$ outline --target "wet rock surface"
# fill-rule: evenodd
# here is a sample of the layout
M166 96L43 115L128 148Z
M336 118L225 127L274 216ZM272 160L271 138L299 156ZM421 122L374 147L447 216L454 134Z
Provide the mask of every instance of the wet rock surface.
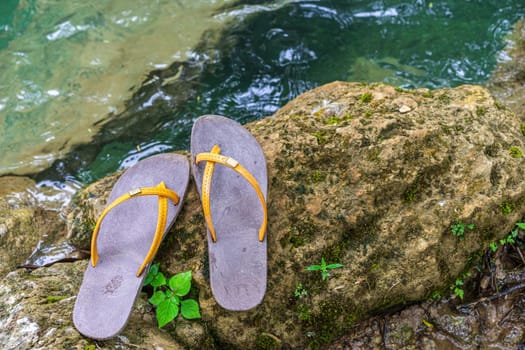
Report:
M335 82L310 91L289 103L273 116L247 125L260 142L267 157L269 174L268 285L264 302L253 311L233 313L222 309L214 301L209 284L205 226L197 193L192 183L179 219L166 238L156 259L169 275L192 269L203 320L188 322L179 320L160 332L156 327L153 311L143 294L123 335L132 345L118 344L124 348L145 347L167 340L172 345L157 345L167 349L181 347L210 348L319 348L347 333L359 321L379 312L427 299L436 293L448 295L452 283L490 243L506 236L525 211L525 184L521 179L525 160L512 150L525 149L525 136L521 133L519 119L495 101L485 88L465 85L454 89L405 91L385 85ZM10 349L18 338L25 340L18 347L51 347L58 343L44 337L49 332L58 332L59 324L72 347L91 344L73 329L70 313L85 265L84 261L70 264L58 264L29 273L21 270L14 271L0 283L0 324L9 326L0 327L0 344ZM101 180L82 190L63 214L67 219L67 241L82 249L87 249L93 224L105 205L105 199L116 179L116 175ZM417 317L451 332L456 324L427 305L401 315L411 320L406 327L396 328L401 322L391 318L393 331L387 340L380 339L370 325L369 345L401 347L416 335L421 325ZM22 297L13 286L30 284L32 291L45 290L39 294L67 296L61 303L41 304L41 297ZM318 271L306 271L306 267L320 263L323 257L328 263L342 263L343 267L330 271L331 276L324 281ZM462 237L453 235L450 228L460 224L465 226ZM120 338L110 342L97 342L98 346L112 348ZM39 330L32 333L23 328L26 323ZM479 329L467 321L470 330Z
M500 61L492 75L488 83L488 87L495 96L502 101L521 118L522 121L525 122L525 91L524 87L525 83L525 18L515 24L513 33L508 38L508 42L507 47L504 52L504 59L500 59Z

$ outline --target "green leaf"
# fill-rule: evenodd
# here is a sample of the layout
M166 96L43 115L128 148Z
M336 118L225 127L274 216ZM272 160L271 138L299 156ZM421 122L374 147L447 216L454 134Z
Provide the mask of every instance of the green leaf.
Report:
M166 299L160 303L157 307L156 311L156 315L158 323L158 327L161 328L174 319L178 315L179 311L178 306L169 299Z
M321 268L324 270L326 267L326 263L324 259L325 258L322 258L321 263Z
M327 270L323 270L322 273L322 280L324 280L330 276L329 272Z
M471 230L472 230L476 227L475 226L474 224L470 224L466 227L469 228Z
M490 249L494 252L496 252L498 250L498 246L496 242L491 242L490 245Z
M330 264L326 266L326 269L333 269L343 267L343 265L341 264L336 263L334 264Z
M191 270L175 275L168 282L170 287L176 295L180 296L184 296L190 291L191 285L191 281L192 277Z
M462 301L464 297L464 290L460 288L456 288L455 287L454 292Z
M181 313L184 318L189 319L194 319L201 318L199 307L198 303L195 300L191 299L186 299L188 300L183 300L181 304Z
M525 230L525 223L516 223L517 226L522 229Z
M159 272L153 279L151 283L151 284L153 287L157 287L161 286L166 285L166 281L165 277L162 272Z
M166 296L164 292L162 291L155 291L151 298L149 300L150 303L154 305L157 305L166 299Z
M156 263L151 266L145 279L143 285L146 286L150 284L158 273L159 269L159 263Z
M322 266L320 265L311 265L306 268L306 270L310 271L314 271L321 270L322 268Z
M455 285L458 286L463 286L463 284L464 284L462 280L458 279L455 281Z
M177 305L180 305L180 297L176 295L172 295L170 298L170 299L172 302L173 303Z

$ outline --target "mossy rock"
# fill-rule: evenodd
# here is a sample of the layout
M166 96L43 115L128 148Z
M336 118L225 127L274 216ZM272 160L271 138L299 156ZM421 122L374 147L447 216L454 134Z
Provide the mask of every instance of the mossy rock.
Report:
M500 108L486 89L474 85L433 91L430 96L427 90L408 91L381 84L364 84L335 82L305 93L285 106L273 116L247 125L261 144L267 158L269 175L268 278L267 292L261 305L251 311L232 313L217 306L209 286L206 230L195 185L191 184L183 209L156 257L163 270L170 274L192 269L201 308L202 326L210 337L199 343L208 347L240 349L273 348L318 348L341 335L357 321L375 312L427 298L433 291L448 289L451 283L466 267L471 256L494 240L505 236L525 212L525 183L521 180L525 159L512 157L509 151L510 146L525 148L525 140L520 130L520 121L512 112ZM98 181L79 193L71 208L68 226L71 241L87 247L90 226L105 205L105 197L115 180L115 176ZM331 271L330 277L323 281L318 271L305 271L309 265L320 263L322 258L345 266ZM475 227L466 231L462 241L451 233L451 226L459 221ZM512 211L503 213L501 203L512 203ZM306 292L297 296L293 293L300 282ZM142 322L133 317L128 327L132 329ZM49 308L58 307L65 300L44 304ZM183 339L174 331L169 333L173 339ZM371 94L366 102L361 100L364 93Z

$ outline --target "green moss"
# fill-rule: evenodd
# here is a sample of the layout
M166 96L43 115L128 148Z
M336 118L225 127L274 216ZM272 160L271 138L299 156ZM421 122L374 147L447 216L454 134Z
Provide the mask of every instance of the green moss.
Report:
M502 101L496 100L494 103L497 109L500 110L504 110L506 109L505 105L501 102Z
M420 191L420 187L419 183L416 182L412 184L404 191L403 196L404 201L410 203L415 201L416 197Z
M511 146L509 150L511 157L515 158L519 158L523 157L523 152L520 147L516 146Z
M266 333L261 333L257 336L256 343L256 349L261 350L267 350L278 349L279 347L278 341L272 336Z
M395 87L395 91L400 92L405 92L406 90L401 87Z
M376 162L379 158L379 156L381 152L381 148L379 147L375 147L370 149L366 151L367 159L372 162Z
M291 236L289 239L290 244L295 248L299 247L305 244L305 241L303 237L301 236Z
M62 300L68 298L68 296L47 296L45 300L45 301L47 304L51 304Z
M300 321L309 321L311 318L312 317L310 309L305 305L299 305L297 308L298 317Z
M365 113L365 117L370 118L372 116L372 112L371 110L367 110Z
M323 345L328 343L340 336L352 326L361 315L361 311L357 308L348 300L344 300L340 298L332 298L332 299L321 301L319 305L319 313L313 315L309 321L306 321L307 325L315 335L312 339L310 345L314 349L320 348Z
M478 106L476 109L476 115L480 117L486 114L487 111L485 107L481 106Z
M85 345L83 349L84 350L96 350L96 345L91 344L89 345Z
M325 137L325 133L321 131L317 131L312 134L312 135L316 137L318 144L323 144L327 141Z
M330 117L329 119L325 121L325 124L330 125L336 125L341 122L341 119L335 116Z
M354 116L350 114L346 114L343 118L345 120L350 120L354 118L356 116Z
M373 95L369 92L364 92L360 97L360 101L364 103L368 103L372 101Z
M504 215L508 215L512 213L514 209L514 205L510 202L508 201L504 201L500 206L501 210Z
M432 91L426 91L422 96L426 98L432 98L433 96L431 92Z
M439 101L440 101L445 104L450 104L451 100L451 99L447 94L443 94L438 97Z
M311 177L311 181L315 183L317 183L325 180L326 176L327 175L323 174L320 170L316 170L312 173Z

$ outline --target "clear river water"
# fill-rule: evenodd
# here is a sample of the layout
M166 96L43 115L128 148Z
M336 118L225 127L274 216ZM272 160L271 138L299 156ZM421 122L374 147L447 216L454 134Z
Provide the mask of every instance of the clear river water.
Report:
M73 1L2 0L0 7L0 174L29 174L41 184L65 189L74 188L131 165L139 159L156 153L187 148L192 122L201 114L222 114L244 123L270 115L294 97L319 85L336 80L386 83L405 88L425 87L432 89L468 84L481 84L488 79L498 60L504 60L505 37L519 18L525 16L525 2L521 0L445 0L441 1L407 0L289 0L271 1L181 0L129 1L125 0Z

